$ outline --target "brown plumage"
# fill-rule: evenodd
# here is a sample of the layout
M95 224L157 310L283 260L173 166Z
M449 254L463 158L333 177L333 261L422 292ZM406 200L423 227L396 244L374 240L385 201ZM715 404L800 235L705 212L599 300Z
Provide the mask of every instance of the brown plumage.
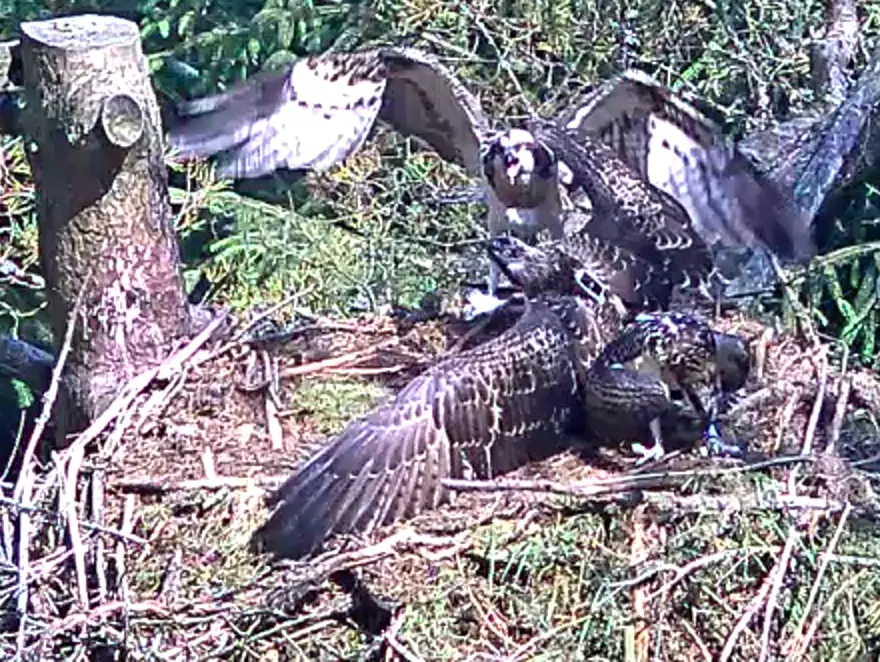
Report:
M575 437L606 438L605 422L623 417L644 421L645 428L671 408L671 390L687 387L703 398L715 347L712 330L684 315L641 317L618 338L625 309L616 296L607 291L597 298L569 296L580 287L569 282L584 266L573 262L548 279L528 267L530 253L524 253L522 270L507 262L520 254L500 251L492 255L532 297L517 324L492 341L444 360L413 380L393 399L352 422L294 474L271 498L272 514L254 536L255 549L294 559L318 551L330 535L367 532L438 506L450 497L441 479L471 475L482 478L496 476L564 449ZM653 374L640 372L621 381L616 362L632 363L646 357L659 367ZM735 359L727 382L736 382ZM667 328L671 320L678 325L677 335ZM633 426L633 434L650 434Z
M577 138L552 122L534 121L530 127L534 134L553 148L571 171L572 179L567 185L570 195L586 194L593 209L588 222L576 232L617 248L632 263L637 259L659 277L689 290L699 290L710 299L721 280L715 268L711 250L693 226L686 210L670 195L651 184L620 159L610 147L588 136Z
M472 176L481 176L480 142L489 125L478 101L449 70L430 54L412 48L382 48L352 53L329 53L301 59L284 69L258 74L222 93L180 104L177 119L169 129L168 141L173 153L182 159L217 156L218 174L236 179L262 176L280 168L322 170L342 161L362 146L379 118L404 135L412 135L428 143L442 158L463 165Z
M557 123L578 138L586 137L609 145L620 158L642 178L674 198L685 208L697 231L709 246L762 246L784 259L808 259L814 251L809 222L794 206L790 195L757 170L744 154L724 136L717 125L660 82L638 70L629 70L602 84L573 104L557 118Z
M664 420L673 420L684 411L700 420L703 429L715 419L716 401L721 395L742 388L749 371L749 356L743 341L736 336L716 332L703 320L681 313L639 314L600 354L588 370L584 388L586 415L589 434L595 439L612 443L653 439L654 447L645 453L649 457L663 455L662 429Z
M532 247L515 237L501 236L490 241L488 247L490 256L500 258L501 269L511 282L521 287L527 295L549 290L596 298L608 294L616 296L622 304L633 310L657 309L668 307L673 286L665 272L651 263L621 248L585 233L570 234L561 240L551 240Z
M494 340L440 362L407 385L394 399L352 422L302 467L271 497L276 509L254 537L256 548L294 559L317 550L330 534L368 533L375 528L435 507L448 499L448 492L439 481L472 473L481 477L495 476L562 449L569 435L582 429L580 386L583 370L620 326L613 309L590 306L575 298L549 295L527 303L527 309L515 326Z

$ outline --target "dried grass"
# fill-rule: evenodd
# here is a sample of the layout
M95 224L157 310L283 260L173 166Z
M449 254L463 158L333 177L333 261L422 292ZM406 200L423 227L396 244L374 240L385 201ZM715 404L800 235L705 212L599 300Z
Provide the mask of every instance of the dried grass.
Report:
M157 370L125 387L113 413L42 467L34 460L15 493L5 486L2 544L19 565L0 569L0 591L7 615L4 649L53 658L123 650L134 659L327 659L369 652L406 659L529 659L567 655L645 659L649 652L665 659L780 659L784 651L808 650L841 633L842 621L829 599L855 610L848 634L867 646L879 623L859 582L878 588L866 575L880 560L876 535L853 524L876 518L877 444L858 431L865 407L876 403L880 385L872 374L848 372L828 347L807 347L783 333L767 343L764 376L751 381L728 429L750 443L748 463L680 455L662 467L635 471L618 451L596 465L570 453L525 469L492 486L460 493L453 504L362 540L335 541L314 563L273 565L247 551L248 536L266 515L263 496L326 437L318 430L340 427L338 410L327 423L302 394L322 387L349 399L345 417L354 416L401 385L461 336L434 321L402 331L386 319L372 319L348 328L330 323L273 350L283 375L318 359L327 369L281 379L279 419L284 447L274 450L264 403L268 390L243 390L250 348L194 340ZM763 326L736 315L716 324L749 338L754 352L765 337ZM845 418L839 417L841 384L850 384ZM351 367L374 369L375 375L333 375ZM359 356L355 364L325 360L340 355ZM382 342L382 353L359 353Z

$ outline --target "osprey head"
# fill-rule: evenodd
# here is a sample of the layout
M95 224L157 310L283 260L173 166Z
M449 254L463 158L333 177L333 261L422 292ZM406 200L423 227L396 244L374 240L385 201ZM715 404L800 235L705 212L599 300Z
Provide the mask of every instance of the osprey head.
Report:
M487 142L483 154L483 166L490 183L495 187L500 185L515 188L531 186L535 177L545 180L555 179L556 175L557 160L555 154L547 146L536 140L530 132L522 129L513 129L493 135Z
M555 245L531 246L516 237L500 235L489 241L487 249L490 258L515 286L522 288L527 296L535 296L545 292L597 298L596 292L603 291L603 285L584 268L579 262Z

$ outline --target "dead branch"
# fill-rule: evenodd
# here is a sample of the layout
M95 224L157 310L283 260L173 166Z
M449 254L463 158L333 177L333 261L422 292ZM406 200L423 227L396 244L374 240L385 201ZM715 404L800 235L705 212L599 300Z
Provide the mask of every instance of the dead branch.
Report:
M228 477L218 476L200 479L177 481L170 481L160 477L139 479L135 478L121 479L113 482L110 487L123 492L142 494L161 494L173 492L202 491L211 491L223 489L276 488L289 476L279 476L252 478Z

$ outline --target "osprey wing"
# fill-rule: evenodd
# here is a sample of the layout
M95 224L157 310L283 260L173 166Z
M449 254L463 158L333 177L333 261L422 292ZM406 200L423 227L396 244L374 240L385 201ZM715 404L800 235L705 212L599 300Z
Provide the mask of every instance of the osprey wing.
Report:
M231 178L260 177L279 168L324 170L344 160L363 145L378 117L402 133L422 138L444 158L463 164L473 174L479 174L479 141L486 124L479 103L454 76L433 57L416 49L386 49L349 53L333 53L305 58L282 70L261 73L223 93L182 104L168 138L172 153L186 159L218 155L218 174Z
M441 482L443 478L464 476L467 466L480 477L500 474L560 449L568 429L579 414L572 337L559 317L542 303L533 303L516 325L499 337L458 356L443 361L408 384L395 399L350 424L290 478L271 499L278 506L254 537L257 547L291 559L315 552L331 534L368 533L377 527L435 508L449 497Z
M672 196L684 206L704 240L712 246L719 239L724 246L762 245L784 258L805 259L814 253L809 223L798 214L787 193L758 171L743 153L724 137L718 126L655 79L638 70L629 70L593 91L558 118L559 124L580 135L593 137L610 145L624 161L645 179Z

